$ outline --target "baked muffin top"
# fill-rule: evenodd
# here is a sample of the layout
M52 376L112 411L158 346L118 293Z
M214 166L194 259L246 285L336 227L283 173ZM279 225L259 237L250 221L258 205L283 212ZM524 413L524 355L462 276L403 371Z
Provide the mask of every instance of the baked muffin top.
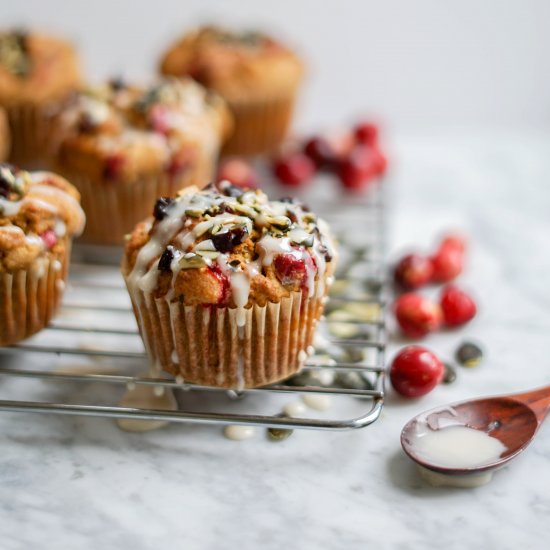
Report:
M211 184L201 191L191 187L184 190L174 199L160 198L155 205L154 216L137 225L126 244L122 268L130 293L141 291L169 301L192 305L226 306L240 310L253 304L264 305L268 302L277 302L294 291L302 291L311 296L323 297L326 291L325 284L334 271L334 247L327 225L296 199L285 199L271 202L261 190L244 190L224 181L217 184ZM237 319L244 322L244 315L238 315Z
M104 85L82 91L60 117L59 122L62 138L59 154L60 168L73 168L98 181L133 181L137 178L162 172L177 177L199 154L214 155L231 125L231 118L223 100L190 79L166 79L147 88L128 85L117 78Z
M80 79L79 67L76 54L71 44L58 38L44 34L17 30L0 31L0 104L9 107L28 103L35 104L40 104L63 97L77 86Z
M80 197L75 188L63 178L55 174L47 172L28 172L18 169L11 165L5 163L0 165L0 272L11 273L21 269L27 269L38 258L54 255L66 246L66 237L78 236L84 228L85 217L79 203Z
M160 70L162 74L178 76L188 75L209 88L217 91L226 99L233 101L260 99L292 93L300 82L303 72L303 65L294 53L271 37L256 31L235 32L213 26L209 26L194 31L181 38L166 52L161 61Z

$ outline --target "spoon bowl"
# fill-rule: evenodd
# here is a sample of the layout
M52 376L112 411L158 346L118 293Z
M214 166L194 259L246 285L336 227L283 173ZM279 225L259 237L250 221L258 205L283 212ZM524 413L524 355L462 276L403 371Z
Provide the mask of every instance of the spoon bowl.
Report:
M489 472L500 468L523 451L530 444L542 422L550 409L550 386L525 393L484 398L461 402L430 410L419 415L408 422L403 429L401 435L401 443L405 453L422 467L431 471L449 476L464 476ZM462 426L485 433L501 442L505 450L498 456L480 464L476 462L470 466L444 466L430 461L418 451L418 436L419 430L434 432L454 426Z

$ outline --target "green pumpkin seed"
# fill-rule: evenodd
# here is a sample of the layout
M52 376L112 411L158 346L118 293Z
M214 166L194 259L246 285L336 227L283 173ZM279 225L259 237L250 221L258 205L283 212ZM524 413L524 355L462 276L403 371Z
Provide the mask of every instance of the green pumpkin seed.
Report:
M470 368L475 367L480 364L483 358L483 352L481 348L477 345L471 342L465 342L457 349L456 354L456 358L459 363L464 366Z
M444 384L450 384L452 383L456 380L457 376L456 370L450 364L446 363L444 363L444 375L443 380L442 380Z
M290 429L278 428L268 428L267 433L270 440L275 441L282 441L288 438L292 435L294 430Z

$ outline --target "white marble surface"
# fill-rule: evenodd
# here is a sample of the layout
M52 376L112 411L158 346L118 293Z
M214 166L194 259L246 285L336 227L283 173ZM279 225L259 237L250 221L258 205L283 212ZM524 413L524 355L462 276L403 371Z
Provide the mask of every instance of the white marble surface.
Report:
M523 390L549 383L550 291L547 280L550 269L550 140L534 136L487 136L472 139L471 135L397 140L394 149L395 164L391 186L391 247L394 254L407 244L431 242L440 231L453 226L468 232L472 243L468 269L461 281L478 296L481 311L476 321L462 331L437 334L424 343L448 358L462 338L474 337L487 349L487 361L477 369L461 370L454 385L440 387L420 401L402 401L389 392L383 415L375 424L360 431L342 433L300 432L280 444L268 442L261 431L253 440L234 442L223 438L219 427L171 426L155 432L136 434L122 432L109 420L0 413L0 545L3 550L30 548L112 548L137 550L176 547L209 549L354 548L471 548L546 548L550 526L550 423L542 427L535 443L522 457L497 474L491 484L474 490L435 488L425 485L399 447L399 430L408 419L419 411L463 398ZM0 397L9 399L17 389L13 381L0 380ZM390 355L401 345L393 341ZM33 383L34 392L47 391Z

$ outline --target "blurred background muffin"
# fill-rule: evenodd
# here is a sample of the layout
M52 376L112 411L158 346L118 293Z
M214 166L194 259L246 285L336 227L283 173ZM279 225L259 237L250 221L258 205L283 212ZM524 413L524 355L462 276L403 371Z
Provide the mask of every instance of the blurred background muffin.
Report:
M12 142L10 161L23 167L42 167L46 165L54 140L51 139L52 121L54 115L79 84L80 77L78 60L72 45L65 41L56 37L39 33L16 30L0 31L0 103L6 110L11 130Z
M231 125L231 118L223 100L190 79L168 79L147 88L127 85L117 78L103 86L81 92L58 119L59 133L62 137L56 160L57 170L74 182L82 196L82 203L88 217L88 223L83 238L87 243L114 245L122 244L124 236L139 221L151 214L151 206L159 196L174 196L179 189L191 185L206 185L213 173L220 146Z
M170 47L161 60L160 70L163 75L183 76L187 75L220 94L227 102L235 118L235 130L223 149L224 154L240 154L249 155L274 151L284 138L291 123L296 95L303 76L303 64L293 52L273 38L256 31L236 32L216 27L208 26L197 30L186 35Z
M44 328L56 311L64 291L68 270L72 238L82 232L86 220L79 204L79 195L75 188L64 179L54 174L46 172L26 172L8 164L0 164L0 346L10 345Z
M11 144L11 140L8 122L5 110L0 106L0 162L6 160L9 153Z

